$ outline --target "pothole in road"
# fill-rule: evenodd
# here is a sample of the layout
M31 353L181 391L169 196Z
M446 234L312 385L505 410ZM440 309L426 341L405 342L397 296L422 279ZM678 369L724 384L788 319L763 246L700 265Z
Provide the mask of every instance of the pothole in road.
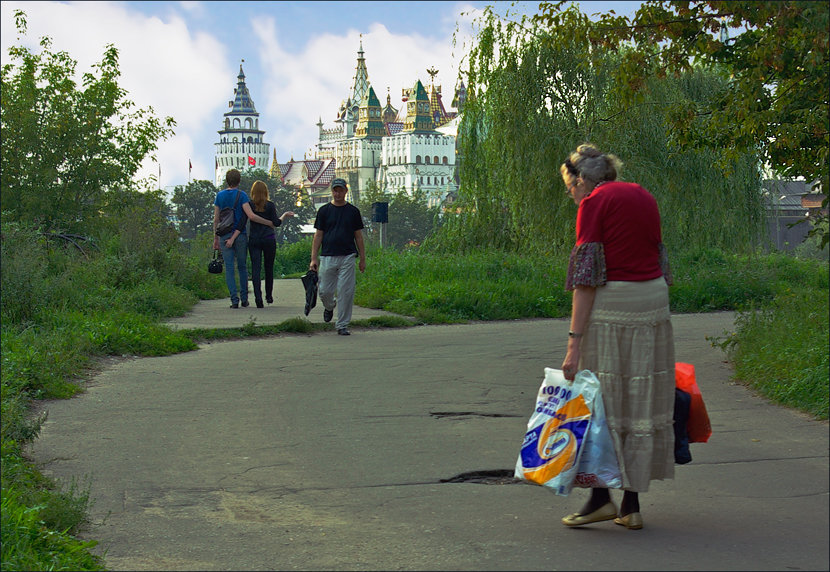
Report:
M447 418L470 417L481 417L500 418L521 417L520 415L495 413L471 412L435 411L430 413L430 415L437 418Z
M440 483L467 483L497 485L516 484L524 483L526 481L514 477L515 472L511 469L501 469L497 470L481 470L461 473L448 479L441 479Z

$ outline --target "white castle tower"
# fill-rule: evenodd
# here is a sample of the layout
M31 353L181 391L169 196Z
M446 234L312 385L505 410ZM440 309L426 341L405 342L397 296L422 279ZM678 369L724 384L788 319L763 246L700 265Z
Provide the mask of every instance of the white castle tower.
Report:
M226 172L233 168L243 171L258 168L268 171L269 149L270 145L263 142L264 131L260 130L258 123L259 113L257 113L245 82L245 75L240 63L237 86L234 90L234 100L229 101L230 111L224 114L223 130L218 131L220 141L216 144L215 167L215 183L218 188L224 188Z

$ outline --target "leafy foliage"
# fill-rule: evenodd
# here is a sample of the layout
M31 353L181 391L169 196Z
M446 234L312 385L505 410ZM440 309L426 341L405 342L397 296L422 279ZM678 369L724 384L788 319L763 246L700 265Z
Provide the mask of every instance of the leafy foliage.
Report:
M175 187L171 201L176 207L175 212L180 222L179 231L183 238L195 238L199 233L212 231L213 211L213 206L217 190L211 181L203 180L197 180L189 183L185 186L181 185Z
M379 245L380 241L381 223L371 221L372 204L376 202L386 202L388 210L388 221L383 228L383 245L398 249L418 246L431 234L436 227L440 210L436 207L429 207L427 193L421 189L416 189L410 192L402 189L398 191L382 191L374 181L370 181L366 190L362 191L358 207L363 217L368 238Z
M735 376L775 402L800 409L820 419L827 419L830 405L828 382L830 378L830 354L826 351L830 340L828 324L829 298L827 289L809 289L795 285L792 289L788 284L772 300L751 307L737 315L735 331L709 341L726 351L735 366ZM791 327L796 322L799 328Z
M725 90L726 80L716 71L696 70L676 78L648 78L649 96L631 107L613 91L612 77L623 56L612 51L591 46L584 32L590 27L590 20L575 7L563 12L559 27L546 29L532 26L526 17L518 21L503 20L488 9L479 22L478 42L469 56L468 96L459 133L461 187L455 213L446 213L443 229L427 246L441 251L472 250L482 246L521 251L560 254L572 247L576 207L566 195L557 167L579 143L590 141L622 158L625 165L620 178L641 183L656 196L663 216L664 240L672 251L693 247L714 246L750 251L760 241L762 216L757 161L753 153L742 153L720 165L717 153L705 150L682 151L670 136L668 119L673 105L713 98Z
M170 135L175 124L172 118L158 119L151 108L137 110L116 81L120 75L117 49L110 44L92 73L84 73L80 88L74 80L76 62L65 52L52 52L50 39L45 37L40 40L41 51L37 53L19 45L8 49L12 62L2 67L2 113L0 120L2 147L0 165L3 175L0 187L4 220L20 220L36 222L46 229L76 229L89 223L108 207L109 195L132 187L132 179L143 160L157 149L158 141ZM18 32L22 35L26 32L25 13L15 11Z
M726 88L715 97L673 105L670 113L673 141L685 148L706 148L719 150L725 160L733 159L747 150L759 151L774 171L781 175L818 183L826 194L828 187L828 94L830 90L830 57L828 53L830 30L830 4L823 1L791 1L765 2L743 1L666 1L648 0L631 18L620 16L611 11L581 29L591 45L590 55L627 46L617 67L611 70L619 93L629 104L648 96L650 76L655 73L660 77L680 74L703 67L722 69L728 73ZM565 2L541 3L535 22L551 30L571 22L570 9L564 8ZM812 231L822 236L822 247L826 247L830 238L826 229L819 225Z

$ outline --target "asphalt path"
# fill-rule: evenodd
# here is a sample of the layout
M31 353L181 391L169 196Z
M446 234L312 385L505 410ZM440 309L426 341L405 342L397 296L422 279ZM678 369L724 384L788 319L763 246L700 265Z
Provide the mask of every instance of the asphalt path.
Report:
M111 570L828 570L828 424L771 404L730 380L731 370L722 352L705 339L732 329L733 313L674 315L677 360L693 363L714 430L708 443L691 445L693 462L676 468L675 480L655 481L641 499L644 529L632 532L609 521L573 530L560 525L561 517L580 508L587 491L577 489L568 497L510 479L544 368L559 366L566 350L568 320L545 319L388 329L355 328L349 338L328 332L205 344L196 351L167 357L119 359L88 381L85 393L73 399L47 402L48 419L31 452L46 474L90 486L92 523L83 538L95 539ZM299 281L279 281L274 306L231 310L226 299L200 303L190 315L170 322L175 328L275 322L302 314ZM383 313L356 307L355 319ZM319 306L309 318L321 322Z

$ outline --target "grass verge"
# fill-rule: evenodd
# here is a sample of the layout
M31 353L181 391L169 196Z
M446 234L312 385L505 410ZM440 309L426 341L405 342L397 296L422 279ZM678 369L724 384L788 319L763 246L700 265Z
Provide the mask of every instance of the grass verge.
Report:
M830 329L827 324L830 311L828 290L788 289L768 302L739 313L736 318L735 331L712 339L712 345L724 349L735 367L735 377L775 403L799 409L819 419L827 420L830 407L830 353Z

